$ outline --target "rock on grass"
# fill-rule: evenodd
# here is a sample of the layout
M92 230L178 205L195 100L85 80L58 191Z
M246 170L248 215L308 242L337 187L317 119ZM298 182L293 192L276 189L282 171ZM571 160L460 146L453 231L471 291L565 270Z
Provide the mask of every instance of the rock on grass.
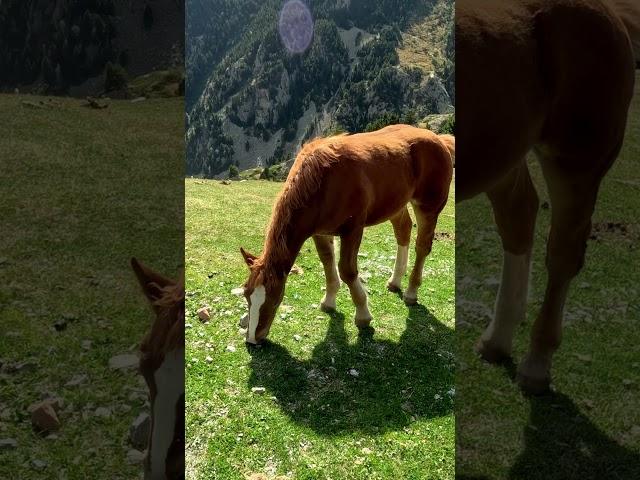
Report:
M129 438L131 445L138 449L143 450L147 448L151 425L151 420L149 414L145 412L138 415L131 425L129 431Z
M47 433L56 430L60 427L60 420L59 420L51 400L46 400L32 405L29 409L31 412L31 420L33 428L38 432Z
M129 449L127 453L127 460L128 464L132 465L141 464L144 460L145 455L144 452L134 449Z
M18 443L16 439L11 438L7 438L5 439L0 439L0 451L4 450L8 450L17 448Z
M208 307L203 307L197 310L197 314L199 318L202 322L205 322L210 320L210 315Z
M139 360L137 355L131 354L121 354L110 358L109 363L109 368L121 370L132 368L137 368L139 364Z

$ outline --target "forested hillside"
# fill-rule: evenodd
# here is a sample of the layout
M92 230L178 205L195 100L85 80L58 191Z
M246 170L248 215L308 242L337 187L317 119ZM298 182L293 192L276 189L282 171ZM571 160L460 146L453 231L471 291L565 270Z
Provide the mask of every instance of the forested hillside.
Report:
M0 4L0 87L8 90L16 87L38 93L65 93L86 83L91 78L102 77L108 63L121 66L131 77L155 70L168 68L182 63L184 43L183 29L184 17L184 0L162 0L144 1L122 0L2 0ZM89 87L96 89L103 87L99 80Z
M452 101L447 89L452 87L453 32L453 0L319 0L307 3L313 19L313 35L309 47L302 53L292 53L284 46L278 26L283 0L188 0L187 5L187 170L189 174L216 175L234 165L244 169L259 165L268 165L288 160L305 139L332 131L361 131L389 121L415 123L429 114L452 112ZM412 62L419 57L426 61Z

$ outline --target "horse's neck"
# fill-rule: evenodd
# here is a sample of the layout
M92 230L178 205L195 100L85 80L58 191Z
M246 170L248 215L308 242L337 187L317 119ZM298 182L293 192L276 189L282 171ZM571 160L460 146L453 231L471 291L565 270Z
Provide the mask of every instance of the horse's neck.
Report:
M300 251L303 244L310 235L303 231L303 228L298 228L294 219L290 219L282 228L278 229L278 235L275 239L273 231L269 231L263 260L266 265L276 270L280 274L288 274L294 263L296 258Z
M640 0L613 0L613 4L615 9L626 28L630 37L633 46L636 62L640 62Z

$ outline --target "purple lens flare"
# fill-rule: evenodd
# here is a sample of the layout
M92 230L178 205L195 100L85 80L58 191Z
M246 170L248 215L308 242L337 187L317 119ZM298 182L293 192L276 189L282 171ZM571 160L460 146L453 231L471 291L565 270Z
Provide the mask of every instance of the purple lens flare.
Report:
M308 48L311 43L313 36L314 25L311 13L308 7L301 0L289 0L284 5L281 11L279 21L279 34L286 49L292 53L302 53Z

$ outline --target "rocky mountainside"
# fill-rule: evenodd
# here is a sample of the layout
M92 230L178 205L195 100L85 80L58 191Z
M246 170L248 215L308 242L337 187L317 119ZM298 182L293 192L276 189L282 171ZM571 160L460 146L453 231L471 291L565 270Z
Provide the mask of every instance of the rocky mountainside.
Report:
M241 169L275 164L290 159L307 138L337 131L361 131L396 122L416 123L429 114L452 112L453 62L453 0L325 0L285 2L281 0L187 0L187 174L215 176L235 165Z
M183 63L184 39L184 0L0 0L0 88L9 89L19 87L23 90L39 92L80 94L93 93L104 86L104 72L108 63L119 65L132 77L156 70L167 69Z

